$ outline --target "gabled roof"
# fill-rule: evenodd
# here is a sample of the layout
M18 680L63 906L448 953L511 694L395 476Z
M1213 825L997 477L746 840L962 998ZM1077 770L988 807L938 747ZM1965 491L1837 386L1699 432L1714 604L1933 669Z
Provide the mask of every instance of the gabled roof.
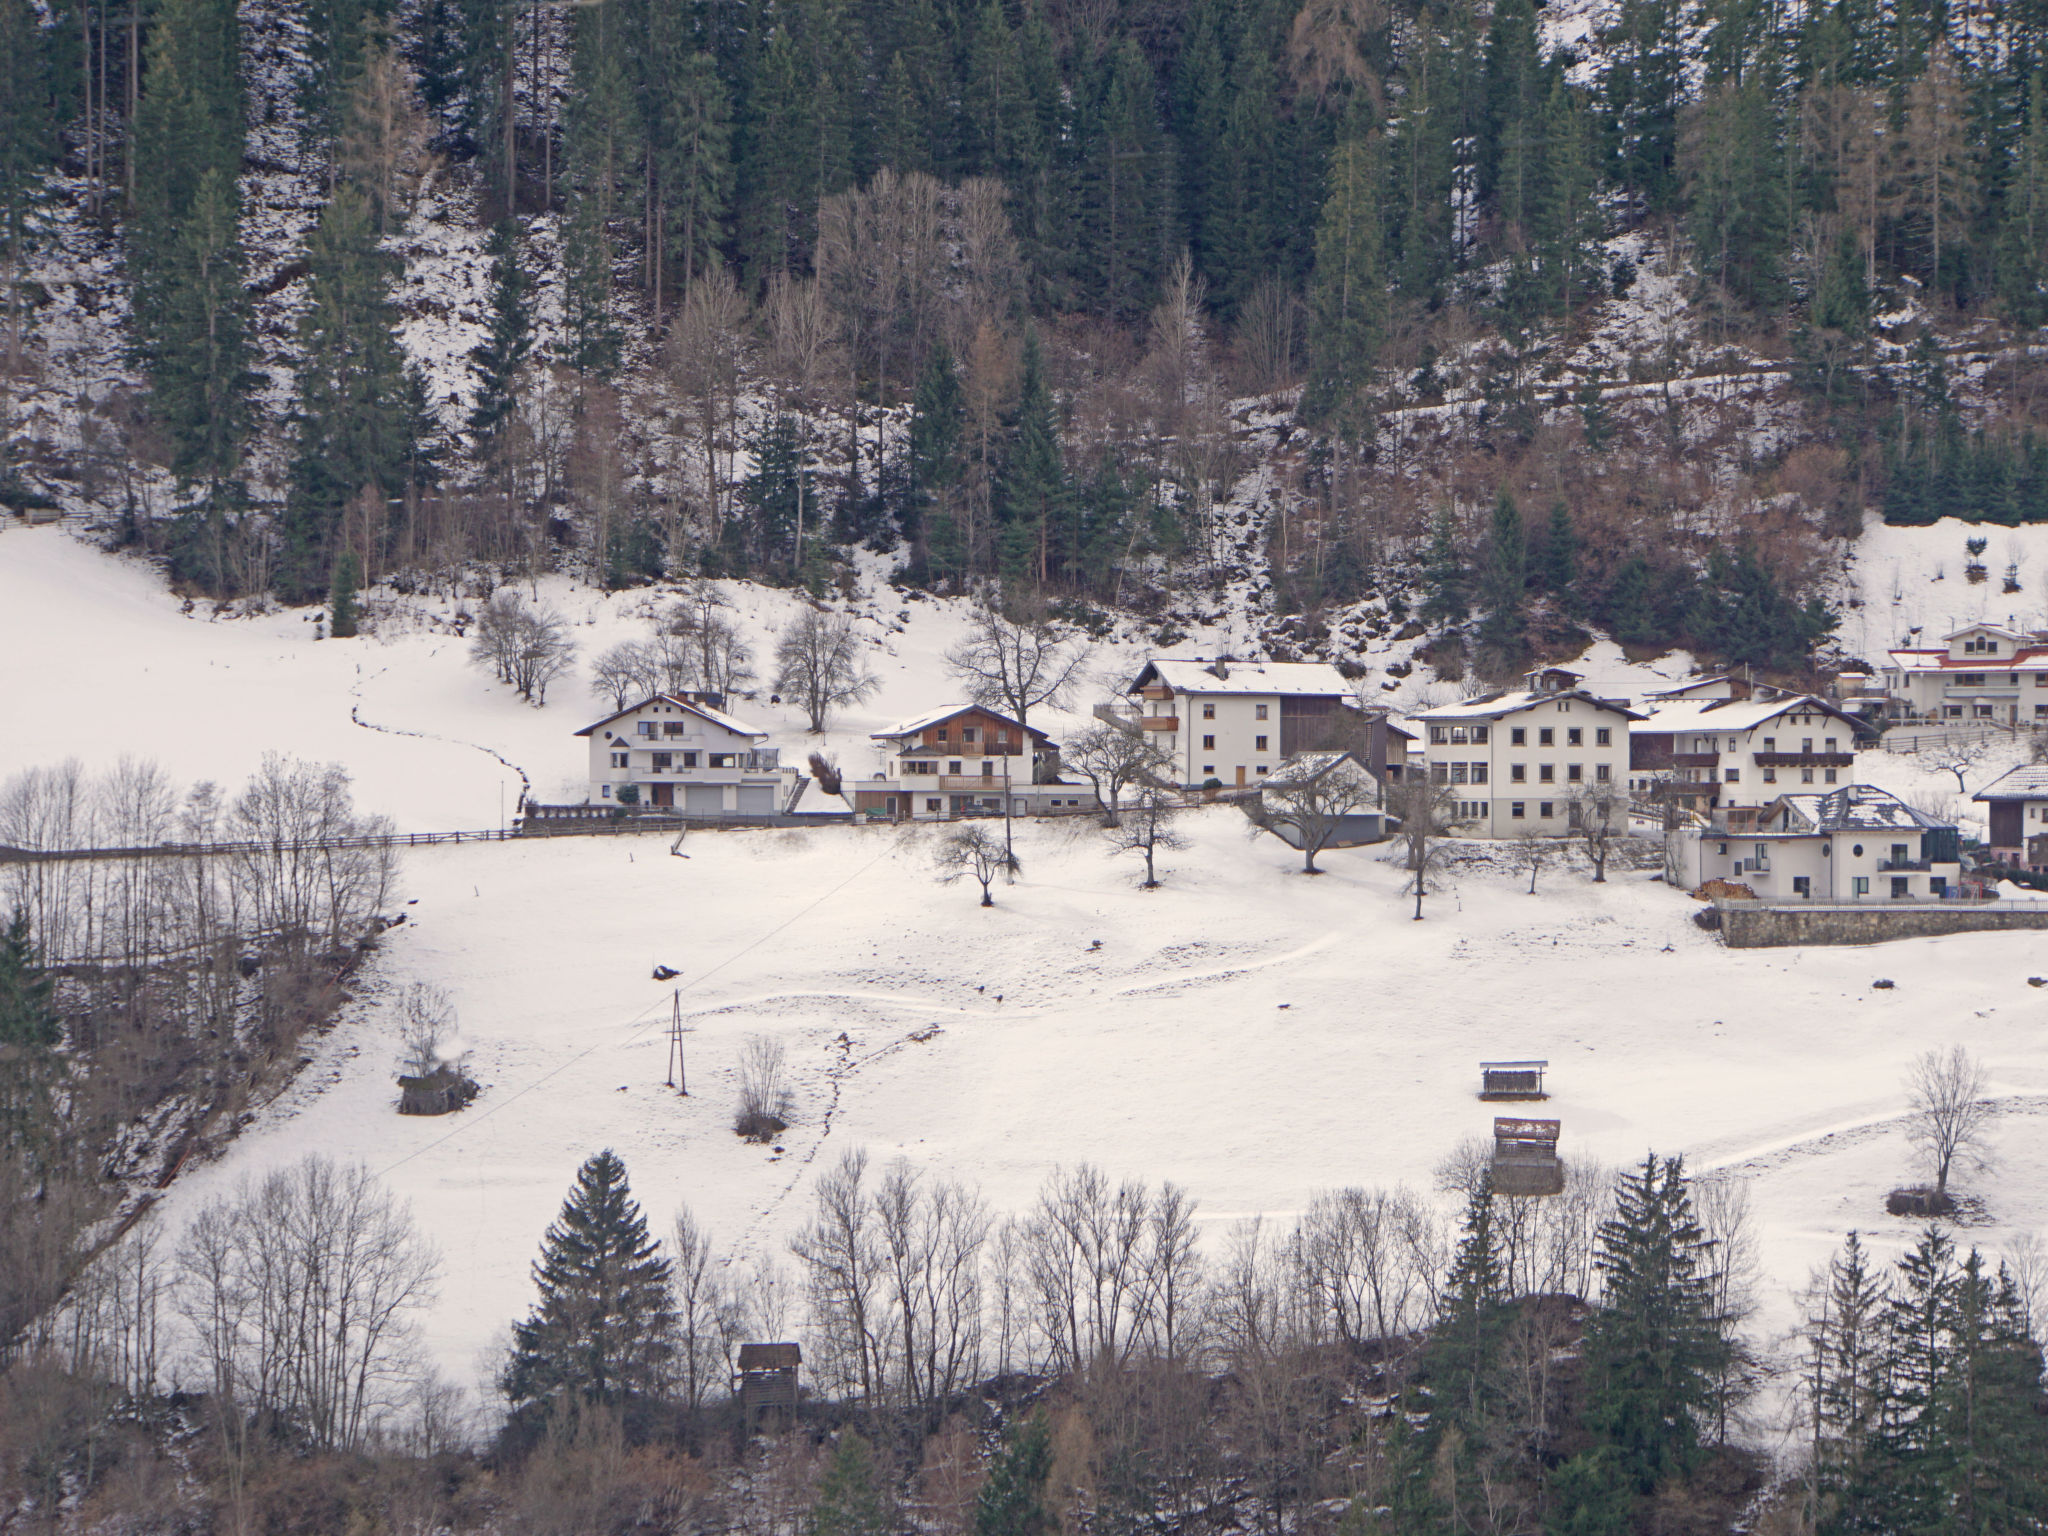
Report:
M1352 686L1333 665L1322 663L1292 663L1160 657L1149 659L1124 691L1133 693L1155 679L1181 694L1239 694L1352 697Z
M1040 741L1049 740L1048 733L1022 724L1011 718L984 706L969 704L944 707L870 735L873 740L896 741L971 712L979 714L1020 731Z
M1517 690L1480 697L1457 704L1420 712L1413 718L1425 722L1451 722L1495 719L1564 700L1577 699L1630 720L1639 720L1645 718L1616 700L1598 698L1581 689L1551 692Z
M1370 773L1370 769L1348 750L1320 750L1297 753L1260 781L1261 787L1316 783L1348 761L1357 773Z
M1636 734L1676 733L1695 729L1709 731L1749 731L1786 713L1800 710L1823 713L1842 722L1854 733L1869 734L1869 726L1827 700L1808 694L1770 699L1680 699L1657 706L1633 728Z
M574 733L578 736L589 736L603 727L627 716L635 714L649 705L659 703L671 705L738 735L765 739L770 733L765 730L749 725L719 710L669 694L657 694L616 712Z
M1968 634L1988 631L2003 638L2019 642L2030 638L2027 633L2008 625L1986 620L1980 620L1965 625L1943 636L1943 641L1951 641Z
M1808 830L1818 833L1869 831L1953 830L1952 826L1925 815L1886 791L1871 785L1850 785L1822 794L1793 794L1782 796L1765 810L1766 819L1779 809L1790 809Z
M1642 697L1646 700L1675 700L1704 697L1702 690L1715 687L1725 687L1734 688L1747 685L1731 674L1723 673L1702 677L1697 677L1669 688L1645 691ZM1712 697L1730 697L1730 695L1712 695Z
M2015 768L1972 796L1973 801L2006 800L2048 800L2048 764L2028 764Z

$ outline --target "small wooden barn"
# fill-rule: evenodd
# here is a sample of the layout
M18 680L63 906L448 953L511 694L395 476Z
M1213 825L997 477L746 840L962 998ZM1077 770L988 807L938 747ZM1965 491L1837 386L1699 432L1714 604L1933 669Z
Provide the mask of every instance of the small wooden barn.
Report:
M786 1414L793 1419L798 1402L801 1349L795 1342L742 1344L738 1353L737 1390L746 1422L751 1428L758 1414L772 1411Z
M1560 1121L1498 1117L1494 1121L1493 1183L1496 1192L1503 1195L1546 1196L1561 1194L1563 1187L1563 1166L1557 1152L1560 1130Z
M1482 1061L1482 1084L1480 1096L1483 1100L1540 1100L1548 1097L1544 1087L1544 1075L1547 1070L1548 1060Z

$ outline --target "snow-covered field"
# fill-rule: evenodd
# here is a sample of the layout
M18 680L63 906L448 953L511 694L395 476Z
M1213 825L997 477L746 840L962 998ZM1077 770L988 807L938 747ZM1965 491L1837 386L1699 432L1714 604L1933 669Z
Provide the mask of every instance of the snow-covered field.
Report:
M1252 1214L1285 1219L1320 1189L1350 1183L1426 1184L1455 1142L1487 1132L1493 1107L1472 1097L1482 1057L1548 1056L1567 1154L1619 1164L1653 1148L1749 1179L1761 1235L1766 1334L1790 1324L1792 1293L1852 1225L1895 1247L1909 1230L1882 1215L1883 1192L1908 1172L1901 1077L1915 1053L1957 1041L1984 1057L1999 1101L1996 1170L1971 1181L1990 1217L1969 1239L1994 1248L2048 1227L2048 992L2026 984L2048 966L2039 934L1976 935L1863 948L1729 952L1691 924L1692 902L1637 875L1593 887L1580 872L1546 871L1536 898L1512 880L1470 873L1410 922L1399 873L1367 849L1326 856L1327 876L1304 879L1295 856L1220 808L1193 815L1162 890L1145 893L1085 826L1020 826L1024 875L992 911L932 878L930 832L872 828L690 834L678 857L657 837L420 849L405 856L398 901L412 903L309 1068L215 1166L187 1171L164 1206L170 1224L240 1178L313 1149L366 1162L411 1202L447 1258L428 1341L450 1374L478 1384L478 1354L529 1301L527 1265L581 1158L607 1144L620 1151L657 1226L687 1203L741 1259L782 1250L821 1167L854 1145L977 1181L997 1209L1023 1209L1053 1165L1090 1159L1110 1172L1189 1186L1212 1227ZM73 755L100 766L129 751L233 786L267 748L349 763L361 803L415 829L490 825L515 800L519 765L545 800L580 795L578 726L598 716L572 679L533 711L468 665L462 643L424 622L389 639L315 643L304 618L185 615L150 574L47 530L0 534L0 772ZM393 999L413 979L452 989L485 1096L449 1120L395 1115ZM939 656L958 628L958 610L881 591L870 604L885 691L833 735L850 771L872 767L867 730L948 698ZM754 1033L782 1039L795 1069L798 1114L779 1151L741 1144L729 1131L737 1053ZM554 588L594 650L631 630L630 600ZM681 989L690 1097L664 1089L669 1008ZM736 711L775 729L784 749L810 746L789 711L750 701ZM752 592L742 613L762 636L792 599Z

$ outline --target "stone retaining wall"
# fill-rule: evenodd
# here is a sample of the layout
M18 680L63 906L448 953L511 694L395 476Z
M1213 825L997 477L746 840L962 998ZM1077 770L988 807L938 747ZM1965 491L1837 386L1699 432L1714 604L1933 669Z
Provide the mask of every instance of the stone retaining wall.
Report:
M2048 929L2048 901L1969 904L1952 903L1827 905L1823 904L1772 905L1742 902L1716 902L1724 940L1731 949L1804 945L1864 945L1899 939L1969 932Z

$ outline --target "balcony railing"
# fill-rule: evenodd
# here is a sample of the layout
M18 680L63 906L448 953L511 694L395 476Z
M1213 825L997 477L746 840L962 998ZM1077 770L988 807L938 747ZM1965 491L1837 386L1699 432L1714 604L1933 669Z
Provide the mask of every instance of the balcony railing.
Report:
M1878 868L1881 873L1927 872L1931 867L1931 861L1923 859L1890 860L1879 861Z
M1768 752L1758 751L1753 757L1759 767L1842 767L1853 766L1854 754L1850 752Z

